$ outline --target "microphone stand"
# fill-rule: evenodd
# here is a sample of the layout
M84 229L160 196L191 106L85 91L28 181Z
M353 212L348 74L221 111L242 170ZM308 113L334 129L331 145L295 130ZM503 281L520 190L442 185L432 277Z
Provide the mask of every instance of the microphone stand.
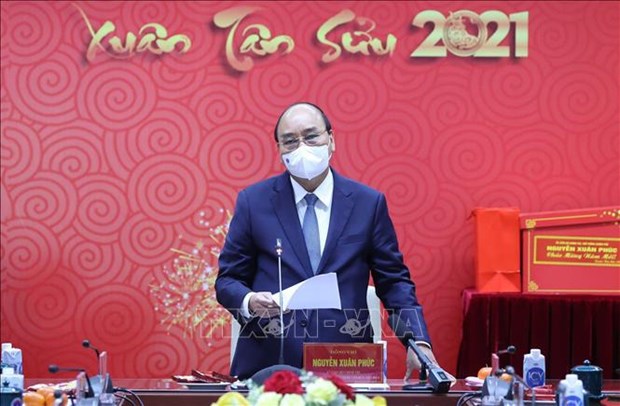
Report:
M284 364L284 322L283 297L282 268L281 259L283 251L282 246L281 239L277 238L275 249L278 261L278 277L280 297L279 300L280 337L280 345L279 364L273 365L262 369L257 372L250 378L255 384L260 385L275 372L284 370L291 371L301 377L301 369L288 365Z
M91 379L93 389L97 395L103 392L99 388L102 384L103 377L102 375L100 357L100 352L97 348L93 347L88 339L84 339L82 342L82 346L87 349L92 349L95 353L97 358L98 370L98 374Z
M508 365L505 369L505 372L510 375L514 378L527 389L531 391L531 405L534 406L536 405L536 393L535 388L530 387L521 376L518 375L515 370L512 366Z
M418 359L420 362L419 378L419 382L414 384L404 384L402 387L403 390L410 391L424 391L433 390L433 388L428 382L428 367L427 363L422 360L419 356Z
M279 308L280 330L280 343L279 364L284 364L284 337L283 298L282 268L281 261L282 254L283 250L282 248L281 239L277 238L275 250L277 255L278 261L278 268L279 290L280 294L279 299Z
M438 365L430 360L426 354L420 349L415 341L413 332L407 329L398 315L392 314L389 318L389 323L396 335L406 347L411 348L417 357L421 364L420 375L420 380L426 380L428 375L428 382L433 392L438 393L444 393L448 392L452 383L443 369ZM422 381L419 385L407 385L403 386L403 390L414 390L420 388ZM424 381L424 389L429 388Z
M98 374L91 379L92 385L96 395L100 396L105 393L109 394L113 392L113 387L110 376L105 365L107 366L107 351L101 352L100 353L99 349L91 345L90 341L87 339L82 340L82 346L87 349L90 349L94 351L96 355L98 364Z

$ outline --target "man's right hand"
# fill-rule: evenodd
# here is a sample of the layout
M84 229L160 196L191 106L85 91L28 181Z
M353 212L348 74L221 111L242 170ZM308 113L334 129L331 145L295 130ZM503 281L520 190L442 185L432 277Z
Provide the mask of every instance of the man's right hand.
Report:
M255 292L250 298L248 303L248 307L250 314L257 317L266 318L270 318L279 315L279 308L278 304L274 301L271 292Z

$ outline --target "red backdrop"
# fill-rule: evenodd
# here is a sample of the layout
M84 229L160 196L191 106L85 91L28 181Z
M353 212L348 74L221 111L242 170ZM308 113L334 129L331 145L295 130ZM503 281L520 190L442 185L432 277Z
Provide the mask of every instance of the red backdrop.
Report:
M475 206L518 206L525 212L618 204L620 200L619 91L619 2L354 2L267 2L239 25L264 24L276 35L288 35L296 42L292 53L255 58L252 69L238 73L225 58L227 31L212 24L214 15L236 3L146 2L77 3L96 30L108 19L117 29L102 41L138 32L146 22L163 24L169 35L184 34L191 40L190 50L156 56L146 51L121 60L99 51L91 62L85 58L92 36L78 9L68 2L2 2L1 31L1 295L1 339L23 349L26 376L45 376L47 363L94 366L92 355L78 345L84 337L111 354L111 372L117 377L158 376L189 372L191 368L228 370L229 341L220 331L211 335L205 326L214 320L226 322L212 304L212 283L222 229L240 188L282 171L271 134L275 118L286 105L302 99L323 105L334 125L337 148L333 163L338 171L385 192L405 258L418 287L439 361L450 371L455 371L461 324L461 290L473 285L473 224L467 217ZM529 12L529 53L528 58L408 57L431 31L410 26L414 16L423 10L437 10L445 15L458 9ZM316 40L317 28L345 7L378 24L373 34L384 40L391 33L398 39L393 55L345 55L326 65L320 58L329 48ZM390 377L403 376L403 349L390 342ZM188 269L173 249L190 250L206 262Z

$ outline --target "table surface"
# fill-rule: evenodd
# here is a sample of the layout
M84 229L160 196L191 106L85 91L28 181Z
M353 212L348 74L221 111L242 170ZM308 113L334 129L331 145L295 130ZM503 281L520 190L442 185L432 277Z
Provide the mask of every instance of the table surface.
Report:
M220 389L215 390L201 389L190 389L170 379L113 379L114 386L129 389L137 394L146 406L154 406L174 404L181 401L184 406L200 405L202 406L209 405L230 389ZM411 405L455 405L458 398L465 394L474 392L480 388L472 388L466 385L464 380L459 380L447 394L435 394L428 392L415 392L403 390L403 380L388 380L389 390L359 390L355 392L364 394L370 397L377 396L382 396L386 398L389 406ZM615 398L620 399L620 380L605 380L603 390L604 394L610 394ZM36 383L47 383L54 384L64 381L57 379L26 379L26 386L32 385ZM614 402L606 401L602 404L614 405L620 400ZM550 381L549 384L554 384L558 381Z

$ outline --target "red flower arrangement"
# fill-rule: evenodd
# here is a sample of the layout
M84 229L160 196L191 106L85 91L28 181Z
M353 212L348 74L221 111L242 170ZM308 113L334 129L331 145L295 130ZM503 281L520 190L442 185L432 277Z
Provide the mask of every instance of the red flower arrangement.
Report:
M303 394L304 392L301 381L298 375L289 371L278 371L271 375L264 383L264 390L267 392L275 392L281 394Z
M319 377L303 372L301 376L291 371L278 371L273 374L261 385L257 385L251 380L246 381L249 390L247 398L236 392L230 392L223 395L210 406L229 406L233 405L242 406L387 406L385 398L378 396L370 398L362 394L354 394L352 387L346 384L344 380L334 375L324 378Z
M353 388L347 384L346 383L346 382L336 375L330 374L328 378L338 389L341 393L345 395L347 399L353 401L355 400L355 396Z

